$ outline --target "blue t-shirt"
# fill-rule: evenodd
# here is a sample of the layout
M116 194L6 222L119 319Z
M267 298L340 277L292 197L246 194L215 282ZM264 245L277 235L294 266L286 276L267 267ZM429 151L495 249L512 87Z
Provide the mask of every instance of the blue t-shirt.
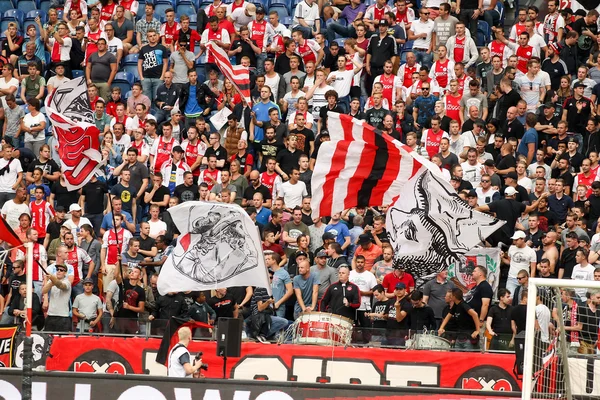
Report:
M533 142L535 147L534 154L537 150L538 136L536 129L530 128L525 131L525 132L523 137L517 149L517 153L526 157L527 157L528 153L528 144Z
M343 245L345 241L345 237L349 237L350 236L350 232L347 226L347 225L340 221L340 222L337 223L332 225L331 224L326 226L324 232L331 232L336 235L336 240L340 245L341 246Z
M312 301L313 285L319 285L319 279L318 275L314 273L310 273L309 277L305 280L301 275L296 275L293 279L293 289L300 289L302 299L306 307L312 306ZM300 313L302 310L297 300L296 300L294 309L295 313Z
M434 108L436 103L439 99L435 96L431 95L427 97L420 96L415 99L414 107L418 108L418 112L417 123L422 125L429 121L435 114Z
M255 112L257 121L265 122L269 121L269 109L274 108L280 109L274 102L270 101L267 103L260 102L253 106L252 111ZM261 127L255 126L254 137L254 142L261 142L264 138L264 129ZM281 118L281 112L279 110L279 117Z
M285 269L281 268L274 272L272 284L272 292L273 298L277 301L285 295L286 291L286 284L291 283L292 281L288 272Z
M187 116L196 116L202 113L203 109L200 106L197 101L197 85L190 85L189 92L188 100L185 107L184 114Z
M33 184L31 184L27 186L27 192L29 193L30 197L30 202L35 201L35 189L39 186L43 187L45 195L45 199L49 197L51 193L50 188L45 184L39 185Z
M112 212L110 212L105 215L104 215L101 226L102 229L108 230L113 228L113 225ZM133 219L131 214L128 212L122 209L121 214L125 216L127 222L132 223L133 223ZM127 229L125 222L123 222L122 224L122 228Z
M261 225L265 226L268 224L270 216L272 215L271 210L268 209L264 207L262 207L260 211L257 213L256 220Z

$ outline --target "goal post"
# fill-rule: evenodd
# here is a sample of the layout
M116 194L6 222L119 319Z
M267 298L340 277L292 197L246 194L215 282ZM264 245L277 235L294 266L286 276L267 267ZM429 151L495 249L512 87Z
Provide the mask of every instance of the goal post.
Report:
M597 338L599 328L597 320L590 318L588 312L587 296L590 292L594 301L600 300L600 281L530 278L528 283L525 338L523 364L522 399L600 399L600 354L596 343L587 343L590 339L590 331ZM539 318L537 327L535 319Z

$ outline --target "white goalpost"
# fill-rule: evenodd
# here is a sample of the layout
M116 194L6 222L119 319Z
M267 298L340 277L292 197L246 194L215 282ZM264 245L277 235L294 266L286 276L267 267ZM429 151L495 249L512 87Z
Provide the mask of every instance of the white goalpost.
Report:
M522 399L600 399L600 353L597 342L600 326L591 309L600 301L600 281L530 278L527 290L527 303L523 366ZM590 309L589 302L594 302Z

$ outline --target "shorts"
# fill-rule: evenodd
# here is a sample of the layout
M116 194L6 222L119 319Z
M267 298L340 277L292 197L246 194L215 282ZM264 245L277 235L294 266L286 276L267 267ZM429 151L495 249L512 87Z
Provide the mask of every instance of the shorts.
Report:
M105 292L107 288L111 281L112 282L115 278L115 276L117 265L107 264L105 267L106 272L103 276L102 278L103 284L103 289Z

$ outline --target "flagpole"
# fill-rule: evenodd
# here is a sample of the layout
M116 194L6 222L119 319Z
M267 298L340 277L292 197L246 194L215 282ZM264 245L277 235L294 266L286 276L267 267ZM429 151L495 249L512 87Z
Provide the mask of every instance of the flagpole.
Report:
M124 287L124 283L123 279L124 279L122 267L121 257L119 246L119 242L117 229L114 211L112 205L112 201L114 197L111 197L109 193L109 206L113 224L113 230L114 230L117 249L117 258L119 271L121 278L120 291L123 295L119 295L118 306L119 304L119 309L121 308L123 303L125 294Z
M32 400L32 368L33 358L32 347L33 341L31 336L32 326L32 309L33 287L33 254L34 242L23 243L26 249L26 309L26 336L24 340L23 367L22 390L24 400Z

